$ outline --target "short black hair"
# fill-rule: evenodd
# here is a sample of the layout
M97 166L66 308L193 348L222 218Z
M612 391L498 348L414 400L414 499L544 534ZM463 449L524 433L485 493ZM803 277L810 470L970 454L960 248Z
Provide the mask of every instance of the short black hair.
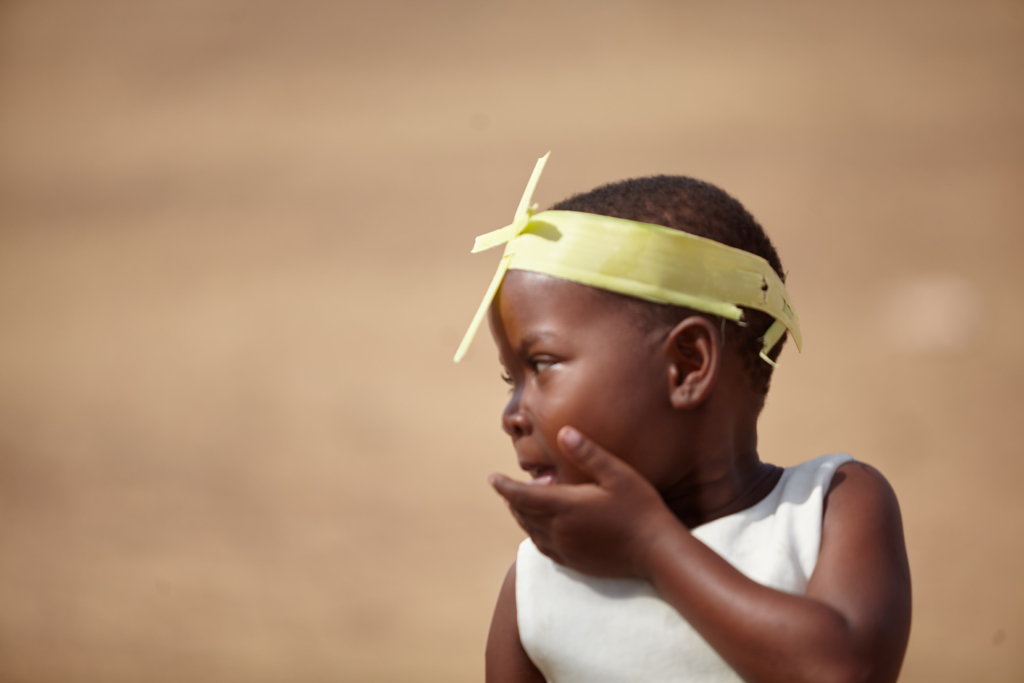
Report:
M784 279L782 264L774 247L762 227L739 201L712 184L684 176L659 175L625 180L605 185L558 202L551 209L583 212L660 225L710 239L764 258L780 277ZM734 342L750 375L754 389L763 395L768 392L773 367L758 356L762 347L760 340L774 319L766 313L744 307L744 326L727 325L726 339ZM674 324L695 312L685 308L646 302L642 302L651 322ZM786 335L767 355L774 360L778 357Z

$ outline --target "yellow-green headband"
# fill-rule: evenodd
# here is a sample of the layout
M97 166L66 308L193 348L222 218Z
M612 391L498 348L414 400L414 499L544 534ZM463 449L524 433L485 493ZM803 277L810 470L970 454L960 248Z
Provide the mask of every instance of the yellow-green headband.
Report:
M788 328L798 349L802 348L799 321L783 282L764 258L711 240L662 226L580 212L546 211L535 214L530 202L537 183L550 153L538 160L511 225L477 237L472 254L505 243L505 251L495 275L454 357L458 363L465 355L508 269L533 271L649 301L686 307L741 323L744 315L741 306L762 311L776 318L762 338L761 358L774 366L767 354L778 342Z

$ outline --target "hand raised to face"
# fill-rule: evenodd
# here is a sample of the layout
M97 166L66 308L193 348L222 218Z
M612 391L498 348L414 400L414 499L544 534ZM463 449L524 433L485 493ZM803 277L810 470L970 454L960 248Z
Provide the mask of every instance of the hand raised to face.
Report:
M646 578L648 551L666 525L682 526L665 505L656 489L634 469L571 427L563 427L558 434L558 445L565 457L591 481L577 485L519 483L499 474L490 475L490 483L507 502L513 515L541 552L562 565L591 576Z

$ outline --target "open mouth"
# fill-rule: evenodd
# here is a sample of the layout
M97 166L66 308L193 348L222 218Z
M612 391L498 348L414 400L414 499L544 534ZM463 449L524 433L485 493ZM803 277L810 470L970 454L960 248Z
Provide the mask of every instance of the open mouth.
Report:
M530 484L537 485L549 485L555 483L556 471L554 467L547 465L539 465L537 466L524 466L523 468L531 477Z

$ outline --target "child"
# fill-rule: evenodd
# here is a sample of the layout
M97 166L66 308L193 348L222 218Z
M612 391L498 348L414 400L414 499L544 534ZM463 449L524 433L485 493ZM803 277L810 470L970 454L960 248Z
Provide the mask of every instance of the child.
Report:
M662 176L615 183L569 199L540 214L527 209L546 157L539 161L512 225L479 238L474 251L507 243L500 267L455 359L462 357L483 317L487 314L512 393L502 418L530 484L492 474L491 482L528 535L500 591L487 646L487 681L633 681L896 681L910 627L910 582L898 503L879 472L844 455L828 455L785 469L759 461L756 426L775 362L788 333L799 346L799 323L783 283L784 271L766 234L740 204L716 187L687 178Z

